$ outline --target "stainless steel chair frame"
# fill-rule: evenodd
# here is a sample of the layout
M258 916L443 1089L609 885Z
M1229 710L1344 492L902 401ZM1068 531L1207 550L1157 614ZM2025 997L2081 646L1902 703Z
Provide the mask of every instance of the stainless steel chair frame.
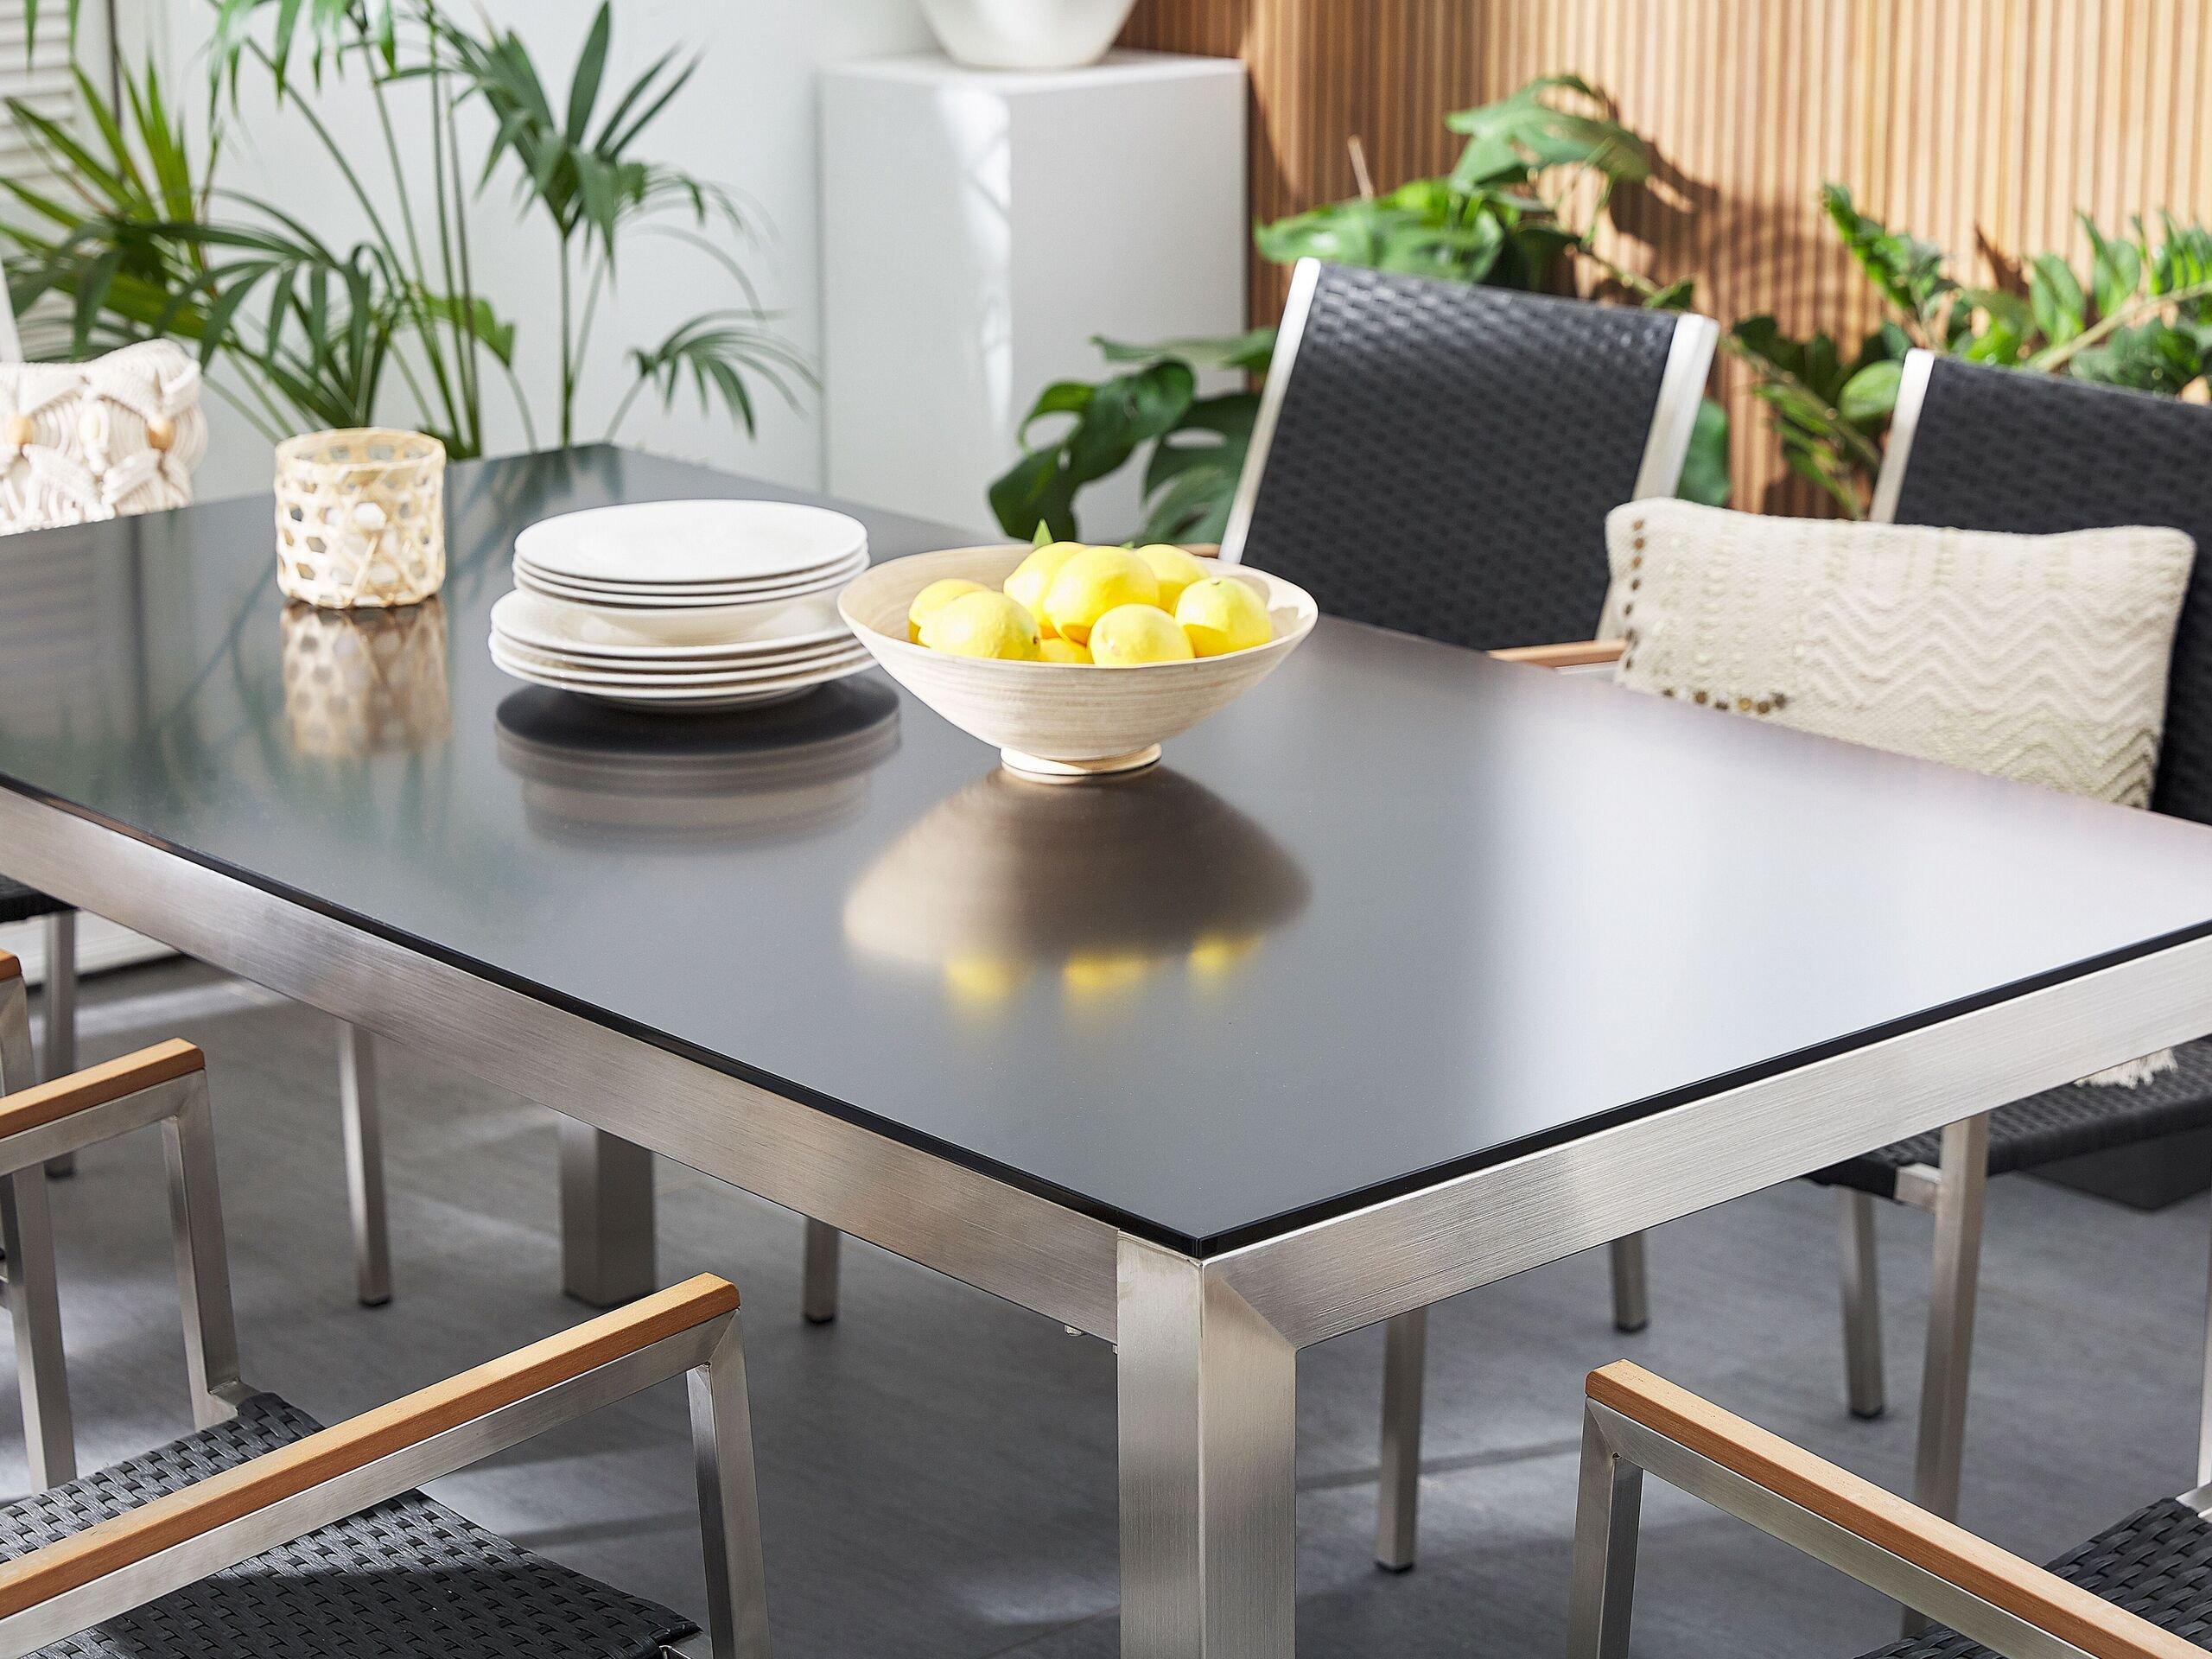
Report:
M134 1523L137 1510L0 1567L0 1659L15 1659L681 1373L687 1373L709 1592L706 1645L687 1642L677 1649L726 1659L757 1659L767 1652L765 1594L748 1407L738 1316L734 1308L621 1351L575 1375L304 1486L244 1503L242 1513L46 1597L11 1607L10 1590L44 1555ZM194 1419L202 1427L232 1418L252 1390L241 1382L206 1074L197 1065L189 1071L0 1138L0 1194L7 1198L10 1305L20 1349L51 1356L24 1398L34 1459L42 1453L52 1478L65 1480L73 1462L41 1167L47 1160L156 1123L162 1126ZM28 1040L18 976L13 999L0 1000L0 1058ZM603 1322L619 1327L630 1316L616 1313Z
M34 1485L42 1488L74 1478L75 1455L49 1215L41 1167L51 1160L158 1122L163 1128L189 1382L195 1421L201 1427L231 1418L245 1393L239 1383L237 1347L204 1071L196 1071L68 1114L42 1126L0 1137L0 1224L5 1224L8 1304L15 1336L28 1451ZM19 972L0 985L0 1065L15 1076L29 1046Z
M1647 1471L2012 1659L2092 1659L2095 1652L2004 1605L1963 1579L1910 1559L1874 1536L1819 1513L1774 1485L1751 1478L1684 1441L1592 1398L1586 1405L1568 1643L1570 1659L1625 1659L1629 1646L1643 1477ZM2024 1562L2011 1562L2010 1582L2075 1589ZM2139 1626L2148 1649L2174 1638L2116 1607L2111 1611L2115 1624ZM2202 1514L2212 1515L2212 1488L2199 1488L2179 1499ZM1907 1535L1916 1519L1908 1511L1902 1516Z

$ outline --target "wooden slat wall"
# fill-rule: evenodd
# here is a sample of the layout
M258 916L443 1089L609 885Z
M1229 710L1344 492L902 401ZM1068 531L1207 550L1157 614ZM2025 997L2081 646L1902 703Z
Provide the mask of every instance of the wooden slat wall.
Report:
M1253 74L1252 214L1262 220L1355 192L1346 138L1359 137L1379 187L1448 167L1459 147L1440 118L1546 73L1577 72L1613 93L1622 119L1655 141L1663 165L1653 188L1618 200L1611 257L1656 278L1700 277L1700 307L1725 321L1769 311L1799 334L1817 326L1853 342L1876 313L1817 207L1824 179L1850 184L1866 210L1949 248L1963 280L1992 278L1986 251L2087 252L2075 208L2109 226L2165 206L2184 218L2212 218L2212 125L2199 107L2212 80L2212 10L2201 0L1140 0L1124 41L1134 46L1245 57ZM1721 381L1735 416L1738 505L1807 511L1808 494L1788 481L1737 365L1724 363ZM1283 273L1255 261L1254 320L1270 320L1281 302Z

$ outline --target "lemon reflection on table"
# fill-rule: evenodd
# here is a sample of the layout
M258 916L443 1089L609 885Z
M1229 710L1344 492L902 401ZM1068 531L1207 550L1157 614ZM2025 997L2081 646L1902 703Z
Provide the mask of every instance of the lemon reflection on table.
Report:
M587 843L711 848L810 835L856 812L865 802L870 772L898 748L898 696L871 677L822 685L785 702L675 718L622 709L539 687L518 691L501 701L496 714L498 750L502 765L521 780L524 814L540 833Z
M1263 947L1268 935L1299 915L1309 899L1308 881L1294 859L1254 820L1191 778L1164 767L1141 774L1069 785L1039 783L995 769L939 803L891 844L849 892L843 919L847 939L866 955L937 979L951 1007L985 1019L1033 993L1056 996L1071 1012L1111 1014L1149 989L1202 995L1230 986Z
M353 610L324 609L294 601L281 613L283 686L287 739L299 753L329 757L363 756L419 749L451 735L451 707L448 677L448 632L442 602L435 597L416 605L385 608Z

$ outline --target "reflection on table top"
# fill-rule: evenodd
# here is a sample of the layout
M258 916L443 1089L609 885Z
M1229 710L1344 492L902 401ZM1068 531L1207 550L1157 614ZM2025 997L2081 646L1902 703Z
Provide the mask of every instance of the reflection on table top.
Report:
M620 499L786 492L609 448L454 467L448 488L452 574L437 608L380 620L285 613L275 589L266 499L30 537L0 545L0 778L169 848L710 1055L741 1075L986 1168L1178 1248L1214 1250L1796 1056L2212 922L2212 836L2197 827L1890 758L1326 620L1272 681L1169 748L1154 774L1058 791L1005 779L993 755L871 673L798 703L694 721L618 715L507 680L484 648L515 530L545 514ZM861 510L879 559L969 539L963 532Z

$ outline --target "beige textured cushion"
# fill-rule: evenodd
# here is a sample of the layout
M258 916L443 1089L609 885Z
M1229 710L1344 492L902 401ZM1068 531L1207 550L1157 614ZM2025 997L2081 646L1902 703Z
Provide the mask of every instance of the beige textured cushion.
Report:
M2149 801L2163 724L2171 642L2194 557L2192 539L2176 529L2122 528L2044 537L1745 515L1671 499L1624 505L1608 516L1609 630L1628 643L1618 677L1627 686L1904 753L2139 807Z

